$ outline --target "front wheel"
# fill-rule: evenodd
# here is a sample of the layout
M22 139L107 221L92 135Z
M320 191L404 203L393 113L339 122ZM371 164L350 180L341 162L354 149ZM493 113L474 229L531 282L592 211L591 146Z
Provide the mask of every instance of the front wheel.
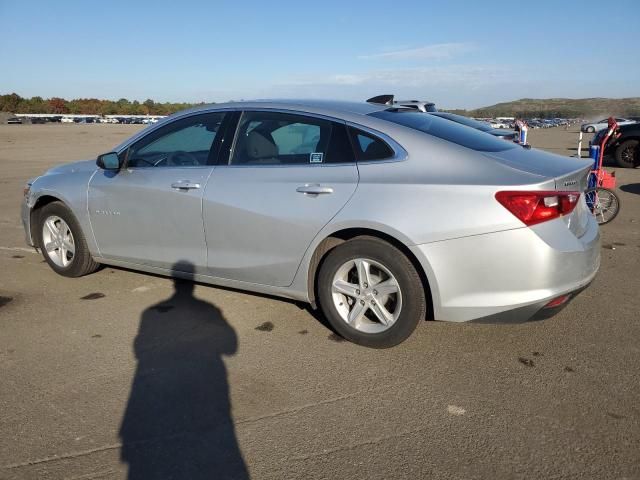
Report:
M630 139L621 143L615 150L615 156L616 162L620 167L627 168L634 168L640 160L640 142L634 139Z
M38 245L42 252L44 259L55 272L61 275L69 277L77 277L85 275L98 269L99 265L91 256L83 233L75 217L68 207L61 202L51 202L38 211L36 228Z
M587 134L588 133L593 133L595 132L595 128L592 126L588 127L586 129Z
M376 348L388 348L396 345L408 338L426 314L426 298L423 284L413 264L402 252L387 242L374 237L359 237L342 244L330 251L320 268L317 286L320 306L334 329L345 338L359 345Z
M601 187L588 189L585 193L585 199L588 206L596 219L598 224L603 225L610 222L618 215L620 207L620 201L617 195L611 190Z

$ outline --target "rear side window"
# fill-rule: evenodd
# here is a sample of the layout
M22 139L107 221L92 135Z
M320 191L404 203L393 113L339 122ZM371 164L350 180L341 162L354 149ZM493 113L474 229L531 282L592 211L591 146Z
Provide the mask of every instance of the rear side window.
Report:
M385 110L372 113L369 115L411 128L476 151L497 152L517 148L516 145L497 138L492 135L433 115L403 110Z
M394 156L393 150L381 139L373 135L358 129L349 126L349 130L358 161L371 161L388 159Z
M294 165L336 163L353 163L355 159L347 135L345 125L327 120L300 115L276 112L260 111L258 112L244 112L239 124L233 157L231 161L231 165Z

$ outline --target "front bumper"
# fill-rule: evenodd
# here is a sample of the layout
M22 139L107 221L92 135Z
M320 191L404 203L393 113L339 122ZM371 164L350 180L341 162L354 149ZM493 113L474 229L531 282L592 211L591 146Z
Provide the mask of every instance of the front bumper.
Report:
M21 210L21 218L23 226L25 233L25 237L26 243L30 246L36 246L32 238L31 225L31 210L29 206L26 198L22 201Z
M524 228L467 237L410 247L424 267L431 287L434 315L436 320L459 322L473 321L508 322L523 322L535 316L552 300L564 294L576 294L594 279L600 264L600 234L596 221L590 217L583 235L579 238L569 231L561 219L551 221L538 228Z

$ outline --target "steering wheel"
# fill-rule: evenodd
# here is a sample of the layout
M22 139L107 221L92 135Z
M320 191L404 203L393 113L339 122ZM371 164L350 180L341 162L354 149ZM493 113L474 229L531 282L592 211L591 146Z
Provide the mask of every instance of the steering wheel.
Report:
M199 166L200 164L196 156L190 152L182 151L176 151L171 153L167 157L167 164L173 166Z

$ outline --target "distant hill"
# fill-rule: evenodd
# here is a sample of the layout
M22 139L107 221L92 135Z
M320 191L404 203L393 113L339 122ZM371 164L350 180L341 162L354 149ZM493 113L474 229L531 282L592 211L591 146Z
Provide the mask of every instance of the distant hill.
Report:
M621 116L640 115L640 97L633 97L620 99L602 98L570 99L566 98L534 99L527 98L493 105L472 110L458 110L454 112L475 117L489 117L510 116L530 118L532 117L545 118L563 117L568 118L582 118L586 119L611 115Z

